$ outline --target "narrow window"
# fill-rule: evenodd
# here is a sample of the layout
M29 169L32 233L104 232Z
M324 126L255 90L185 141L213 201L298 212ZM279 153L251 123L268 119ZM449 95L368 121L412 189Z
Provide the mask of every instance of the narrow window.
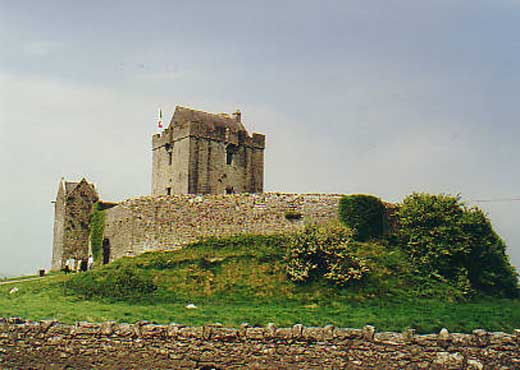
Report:
M167 187L166 190L167 195L171 195L171 187Z
M227 146L226 151L226 161L227 165L231 165L233 161L233 157L235 150L235 145L231 144Z
M173 152L172 144L168 143L166 144L165 144L164 148L166 151L168 155L168 161L169 165L172 165L172 150Z
M103 242L103 264L105 264L109 263L110 259L110 243L109 239L104 239Z

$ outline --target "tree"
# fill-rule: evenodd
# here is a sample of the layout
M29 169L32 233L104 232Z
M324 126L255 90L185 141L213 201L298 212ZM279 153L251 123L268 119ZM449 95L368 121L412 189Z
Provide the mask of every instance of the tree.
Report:
M514 296L518 295L517 282L517 274L511 265L505 252L506 248L505 243L498 237L486 215L479 208L467 208L458 197L441 194L414 193L404 199L399 208L398 215L400 224L398 234L401 245L413 263L417 273L427 275L451 283L468 294L472 291L479 291L490 294L505 296Z

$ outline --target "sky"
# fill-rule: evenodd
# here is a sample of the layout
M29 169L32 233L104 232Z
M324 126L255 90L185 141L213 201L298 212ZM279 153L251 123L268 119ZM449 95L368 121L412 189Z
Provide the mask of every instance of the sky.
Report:
M180 1L54 1L0 1L0 276L34 273L39 268L49 268L52 251L53 201L61 176L73 181L84 177L95 183L103 200L116 201L151 193L151 135L156 132L157 109L161 106L167 122L177 104L212 112L232 112L239 107L247 129L268 135L265 156L265 191L371 193L389 201L400 201L413 191L458 194L469 204L482 207L508 245L512 263L520 268L520 201L477 202L481 200L520 199L520 103L520 0L414 0Z

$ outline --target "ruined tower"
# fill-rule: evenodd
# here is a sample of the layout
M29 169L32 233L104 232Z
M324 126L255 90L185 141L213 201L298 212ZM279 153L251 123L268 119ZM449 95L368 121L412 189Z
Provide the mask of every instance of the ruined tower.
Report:
M66 181L63 177L59 183L55 204L54 235L52 261L51 270L59 270L64 267L65 261L70 258L87 260L88 256L89 228L89 220L93 205L99 198L96 190L94 184L88 182L84 179L78 182Z
M265 136L257 133L249 134L241 121L241 112L237 111L231 115L223 113L214 114L183 107L177 106L169 125L161 134L154 135L152 139L153 160L152 175L152 195L191 194L259 193L263 191L263 177Z

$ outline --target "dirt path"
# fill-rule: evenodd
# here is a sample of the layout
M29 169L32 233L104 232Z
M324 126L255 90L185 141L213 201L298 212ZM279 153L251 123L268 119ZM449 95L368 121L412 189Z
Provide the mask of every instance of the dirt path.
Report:
M47 277L35 277L33 278L29 278L25 279L15 280L6 281L2 282L0 280L0 285L4 285L18 283L30 281L44 279Z

